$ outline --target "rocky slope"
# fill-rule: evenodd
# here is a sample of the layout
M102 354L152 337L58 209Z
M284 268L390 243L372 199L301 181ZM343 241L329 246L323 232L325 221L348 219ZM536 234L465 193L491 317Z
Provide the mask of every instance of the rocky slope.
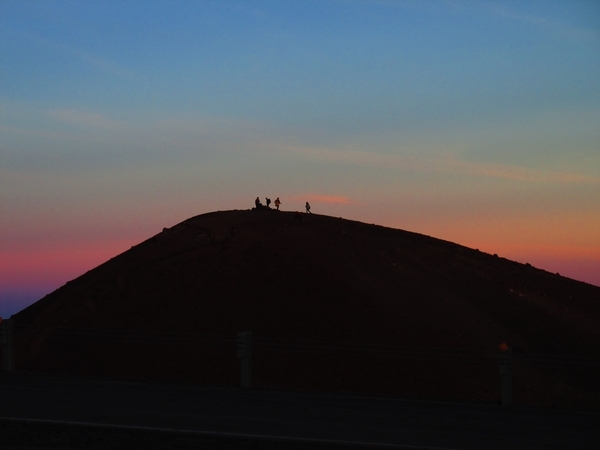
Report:
M116 378L235 384L239 381L239 363L232 348L206 348L193 341L193 336L213 334L234 336L238 331L252 331L256 342L253 358L253 381L256 386L371 393L375 394L496 401L500 395L500 379L496 358L500 342L513 346L520 364L515 370L515 401L547 405L598 406L600 390L594 380L600 372L595 364L582 369L570 359L556 359L556 355L598 357L600 346L600 288L459 245L414 233L325 216L285 212L248 210L209 213L193 217L146 240L69 283L17 314L17 370L38 370ZM260 337L372 344L374 351L397 345L412 352L406 357L380 358L363 354L343 355L337 350L322 354L290 348L291 341L261 341ZM533 353L555 358L540 365L531 360ZM66 333L73 329L106 336L102 338ZM269 349L268 343L280 342L289 348ZM227 345L235 345L227 336L214 339ZM447 350L466 350L448 359ZM483 362L470 363L472 355L484 358Z

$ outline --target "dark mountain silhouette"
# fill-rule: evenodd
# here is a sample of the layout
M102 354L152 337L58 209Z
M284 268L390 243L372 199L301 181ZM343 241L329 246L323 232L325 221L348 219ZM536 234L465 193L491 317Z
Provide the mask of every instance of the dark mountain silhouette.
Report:
M234 350L197 347L191 339L183 343L159 339L173 333L233 335L240 331L252 331L254 336L340 342L411 347L411 358L389 358L306 353L295 351L253 351L253 384L265 387L343 391L436 398L496 401L500 396L500 373L495 358L502 341L515 348L515 356L528 355L597 357L600 349L600 288L449 242L406 231L314 214L255 210L216 212L193 217L156 235L72 281L14 316L17 329L16 369L132 379L235 384L239 382L239 366ZM599 405L600 389L596 384L597 365L582 369L571 362L544 366L528 360L515 369L515 402L593 407ZM113 337L112 341L82 338L59 339L57 333L70 327L107 333L108 329L156 333L158 341L144 342ZM490 355L491 361L472 365L465 353L449 359L427 357L434 347L442 356L446 349L463 349Z

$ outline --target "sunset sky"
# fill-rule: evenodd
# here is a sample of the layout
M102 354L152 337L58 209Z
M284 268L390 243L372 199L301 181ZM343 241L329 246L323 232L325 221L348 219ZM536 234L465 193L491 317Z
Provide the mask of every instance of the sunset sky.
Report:
M308 200L314 212L418 232L486 251L600 286L600 1L329 0L219 1L66 1L1 0L0 5L0 316L7 317L117 254L161 231L194 215L217 210L252 208L256 196L282 199L282 210L301 210Z

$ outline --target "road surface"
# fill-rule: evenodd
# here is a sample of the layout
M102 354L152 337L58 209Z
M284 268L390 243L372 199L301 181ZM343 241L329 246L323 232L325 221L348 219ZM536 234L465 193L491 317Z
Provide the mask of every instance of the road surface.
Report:
M317 449L367 447L371 448L474 449L577 449L600 448L600 413L549 410L514 406L506 408L494 404L452 403L262 390L151 383L134 383L66 378L37 374L12 373L0 375L0 448L16 449L51 448L120 448L116 443L137 442L141 448L251 448L255 449L296 448Z

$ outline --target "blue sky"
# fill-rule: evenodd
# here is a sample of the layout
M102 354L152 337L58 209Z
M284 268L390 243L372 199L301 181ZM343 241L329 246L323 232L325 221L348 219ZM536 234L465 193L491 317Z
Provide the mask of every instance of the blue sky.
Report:
M3 1L0 7L0 270L0 315L17 311L1 305L24 305L162 229L194 215L218 209L250 208L256 195L282 198L283 209L298 210L309 199L314 211L429 234L600 284L600 17L600 3L584 1L263 1Z

